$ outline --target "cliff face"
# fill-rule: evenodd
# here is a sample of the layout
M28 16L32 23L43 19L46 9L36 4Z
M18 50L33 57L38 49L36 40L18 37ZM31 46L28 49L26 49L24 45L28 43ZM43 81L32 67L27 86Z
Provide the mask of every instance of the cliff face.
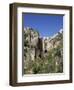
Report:
M26 61L30 60L34 60L35 56L35 52L38 44L39 33L37 32L31 28L25 28L24 31L24 52L25 60L28 60Z
M40 36L38 32L32 28L25 28L24 31L24 72L25 74L42 73L52 73L59 72L63 72L63 32L62 30L60 31L56 34L51 37L40 38Z
M43 38L43 51L49 51L54 48L60 47L63 48L63 31L60 32L60 30L58 33L49 38L50 37Z

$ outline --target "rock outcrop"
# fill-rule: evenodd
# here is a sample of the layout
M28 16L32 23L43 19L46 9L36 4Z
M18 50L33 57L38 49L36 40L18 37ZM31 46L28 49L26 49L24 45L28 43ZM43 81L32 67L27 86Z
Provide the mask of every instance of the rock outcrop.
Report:
M51 37L43 37L41 38L38 31L33 29L34 28L26 27L28 28L24 28L24 64L25 62L24 67L25 73L34 73L33 70L34 72L33 67L34 66L30 64L33 62L33 63L37 61L35 60L47 60L43 62L46 63L43 65L46 65L47 64L49 69L50 67L51 69L51 65L53 67L57 67L53 69L55 70L50 69L52 70L49 70L48 68L48 72L63 72L63 31L62 29L57 33ZM53 62L54 62L54 66L53 66L51 62L49 64L47 63L50 59L50 56ZM41 71L44 73L45 73L45 71ZM60 69L58 69L59 66ZM29 68L28 66L29 64Z

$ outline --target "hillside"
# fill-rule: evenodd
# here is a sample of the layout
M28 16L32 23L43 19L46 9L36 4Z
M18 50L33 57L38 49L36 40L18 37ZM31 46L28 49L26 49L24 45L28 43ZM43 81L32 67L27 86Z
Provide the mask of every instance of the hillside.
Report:
M58 32L54 35L51 37L45 37L45 38L43 37L41 38L38 32L32 28L25 28L24 31L24 73L27 74L32 74L47 73L62 73L63 71L63 32L62 30Z

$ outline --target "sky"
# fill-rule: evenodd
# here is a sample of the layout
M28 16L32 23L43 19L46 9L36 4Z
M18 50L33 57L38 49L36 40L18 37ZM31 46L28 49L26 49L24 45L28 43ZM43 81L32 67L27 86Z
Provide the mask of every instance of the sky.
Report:
M44 14L46 15L42 14L38 14L30 13L27 13L23 14L23 27L31 27L37 30L39 33L41 37L50 37L57 33L59 30L63 28L63 15L49 15L51 14L48 15Z

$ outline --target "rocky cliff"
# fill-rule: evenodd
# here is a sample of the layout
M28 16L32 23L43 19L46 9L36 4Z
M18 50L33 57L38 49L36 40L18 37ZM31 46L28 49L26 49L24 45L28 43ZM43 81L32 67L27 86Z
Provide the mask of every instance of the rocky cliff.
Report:
M51 37L43 37L41 38L39 34L40 33L36 31L38 30L34 30L33 28L30 28L28 27L24 29L24 72L25 74L29 74L44 73L54 73L61 72L59 73L63 72L63 31L62 29L54 35Z

